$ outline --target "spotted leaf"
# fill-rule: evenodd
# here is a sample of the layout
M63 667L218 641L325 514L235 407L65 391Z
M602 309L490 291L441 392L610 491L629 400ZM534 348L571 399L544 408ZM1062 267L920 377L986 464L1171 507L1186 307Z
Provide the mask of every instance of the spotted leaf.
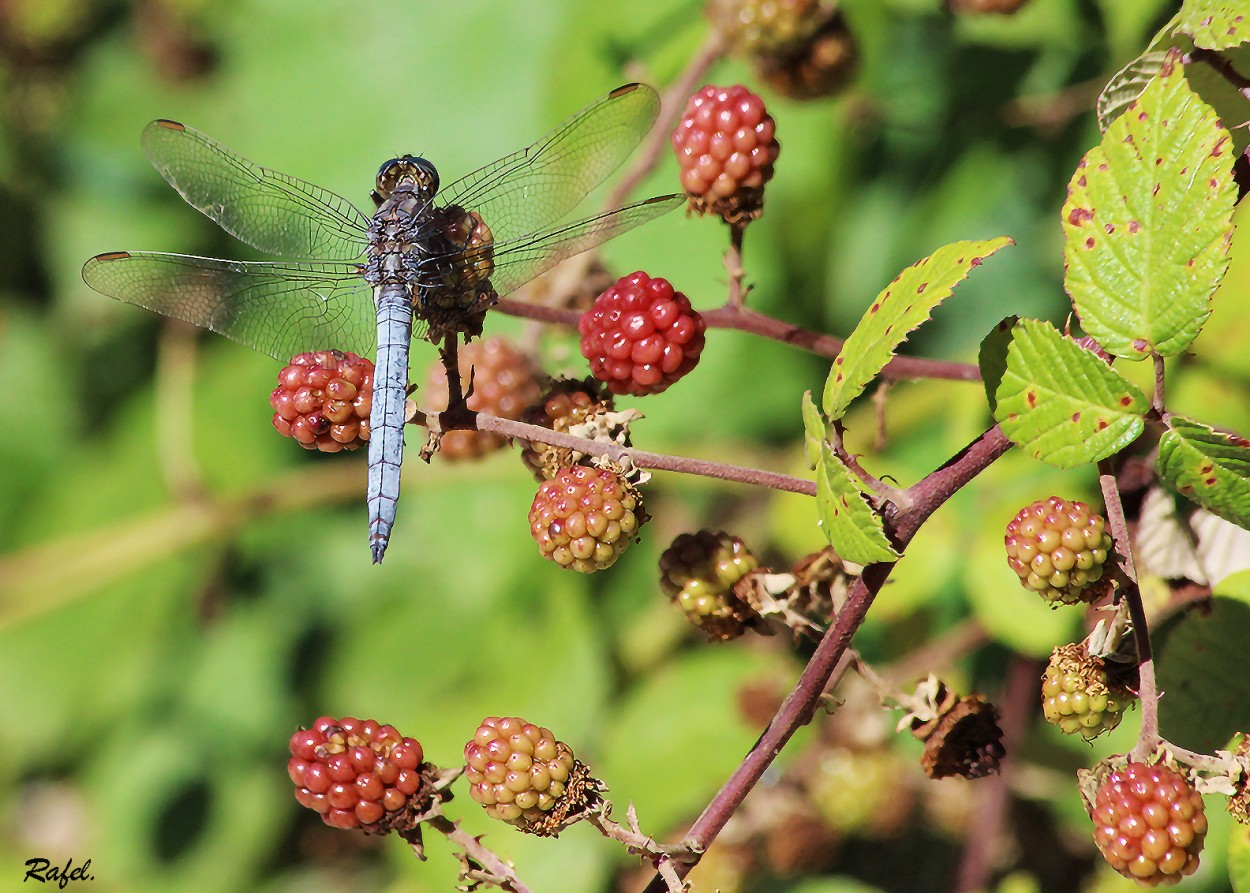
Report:
M1180 417L1173 417L1169 429L1160 440L1157 463L1160 476L1179 492L1211 512L1241 527L1250 529L1250 440L1235 435L1218 432L1203 424Z
M1237 46L1250 38L1250 9L1245 0L1185 0L1180 13L1178 30L1191 36L1196 46L1208 49L1219 50Z
M1227 270L1233 211L1237 192L1232 176L1232 141L1213 110L1189 89L1182 66L1170 58L1142 94L1108 128L1100 144L1085 155L1072 178L1062 214L1065 243L1065 285L1084 327L1110 354L1139 360L1152 354L1175 355L1189 347L1210 314L1210 297Z
M897 348L915 328L928 319L933 309L951 294L953 288L987 257L1013 241L1008 236L979 241L961 241L944 246L928 257L913 264L902 272L878 295L848 338L832 366L823 395L824 412L833 420L841 418L850 403L884 367L894 355Z
M994 416L1009 439L1035 457L1058 467L1072 467L1095 462L1120 450L1139 436L1144 426L1142 415L1150 407L1143 393L1095 355L1061 334L1048 323L1024 318L1013 327L1004 370L995 395Z

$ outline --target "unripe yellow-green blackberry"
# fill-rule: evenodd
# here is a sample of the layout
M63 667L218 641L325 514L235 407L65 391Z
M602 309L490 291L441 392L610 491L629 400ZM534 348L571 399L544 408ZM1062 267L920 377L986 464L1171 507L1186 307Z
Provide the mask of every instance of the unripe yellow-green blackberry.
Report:
M1114 728L1119 724L1123 712L1133 701L1133 693L1109 680L1105 660L1088 655L1081 644L1071 644L1055 649L1042 680L1043 713L1046 721L1067 734L1079 734L1088 740Z
M1106 594L1107 586L1103 580L1104 568L1112 543L1103 518L1084 503L1053 496L1033 503L1021 510L1007 526L1004 541L1009 564L1020 578L1022 584L1053 604L1092 603Z
M567 826L605 809L607 805L601 795L605 788L602 782L592 776L587 766L577 759L568 745L556 739L551 730L529 723L518 717L491 717L483 720L464 750L466 765L465 777L470 784L470 795L493 817L509 823L526 833L554 838Z

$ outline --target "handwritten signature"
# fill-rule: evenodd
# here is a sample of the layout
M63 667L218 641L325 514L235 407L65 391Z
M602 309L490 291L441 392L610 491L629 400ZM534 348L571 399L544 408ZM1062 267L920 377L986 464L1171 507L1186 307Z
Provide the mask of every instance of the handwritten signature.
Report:
M24 863L28 869L22 881L34 879L42 883L53 882L57 884L60 889L64 889L70 882L94 880L94 876L88 873L91 863L91 859L87 859L82 865L74 867L72 858L68 859L63 866L53 865L48 859L36 857L28 860Z

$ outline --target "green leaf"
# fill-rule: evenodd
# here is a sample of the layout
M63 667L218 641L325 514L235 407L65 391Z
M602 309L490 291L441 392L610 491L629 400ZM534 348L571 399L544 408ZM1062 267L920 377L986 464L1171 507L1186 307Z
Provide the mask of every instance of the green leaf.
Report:
M897 348L913 330L928 319L932 310L937 307L968 274L971 269L1004 246L1015 243L1007 236L988 240L955 242L945 246L905 269L879 294L850 335L832 366L823 395L823 410L833 420L840 419L851 402L884 367L894 355Z
M1179 492L1211 512L1241 527L1250 529L1250 441L1241 437L1216 431L1208 426L1180 417L1172 417L1170 428L1160 440L1157 465L1160 476Z
M859 485L858 479L838 458L828 444L822 440L820 464L817 469L817 504L822 530L839 555L845 560L865 565L896 560L899 556L885 535L882 519L869 504Z
M1250 605L1243 600L1216 595L1202 612L1178 613L1167 619L1157 630L1154 649L1158 675L1158 687L1164 694L1159 703L1160 732L1169 740L1182 747L1205 753L1224 746L1233 733L1250 726L1250 686L1245 686L1244 657L1250 638Z
M1141 415L1150 407L1142 392L1092 353L1059 333L1050 323L1026 319L1014 325L1005 370L995 396L994 416L1007 436L1033 456L1057 467L1070 467L1095 462L1118 451L1138 437L1145 426Z
M1178 29L1192 37L1196 46L1208 49L1219 50L1236 46L1250 39L1250 8L1244 0L1186 0L1179 15Z
M1174 356L1189 347L1210 314L1210 298L1227 270L1236 188L1232 178L1232 139L1212 109L1191 91L1181 66L1170 60L1137 100L1108 129L1100 145L1087 153L1073 175L1062 214L1065 241L1065 285L1084 327L1110 354L1140 360L1152 352Z
M1002 319L981 342L978 360L984 388L992 413L997 405L996 392L1006 369L1007 351L1011 341L1011 331L1020 318L1014 315Z
M826 435L826 422L815 405L810 390L804 392L802 403L802 417L804 425L804 444L805 454L810 467L816 470L821 460L821 446Z

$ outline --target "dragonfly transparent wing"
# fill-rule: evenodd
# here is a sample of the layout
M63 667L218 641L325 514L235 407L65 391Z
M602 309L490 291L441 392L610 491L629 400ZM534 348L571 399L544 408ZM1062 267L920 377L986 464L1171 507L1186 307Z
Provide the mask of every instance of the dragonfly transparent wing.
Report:
M625 160L651 128L661 107L657 92L643 84L631 84L618 88L579 112L536 143L496 161L440 189L439 202L443 205L457 205L480 214L498 243L509 242L550 227L569 212Z
M499 296L504 296L564 260L593 248L633 228L658 217L682 205L686 199L682 193L651 198L625 207L503 243L496 242L493 247L493 271L489 280Z
M91 258L82 269L86 284L106 295L208 329L285 362L302 351L337 349L372 357L376 342L376 322L370 290L356 264L325 262L241 262L156 252L116 252Z
M345 199L332 192L299 179L261 167L236 154L198 131L173 121L157 120L146 126L141 138L142 147L154 167L189 203L235 237L262 252L280 257L301 258L353 259L361 255L366 245L369 218Z

